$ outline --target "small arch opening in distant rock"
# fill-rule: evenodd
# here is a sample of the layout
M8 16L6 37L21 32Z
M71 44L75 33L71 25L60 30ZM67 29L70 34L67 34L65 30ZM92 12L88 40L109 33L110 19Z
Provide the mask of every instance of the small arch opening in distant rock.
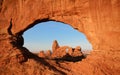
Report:
M35 53L40 51L42 50L46 51L44 50L51 50L52 46L51 47L53 40L56 40L60 42L58 43L62 46L69 46L73 48L77 47L75 46L80 46L83 52L92 50L92 46L86 38L84 34L72 28L70 25L62 23L63 22L50 21L46 21L48 22L42 22L35 25L33 25L35 26L31 28L24 32L23 36L24 38L24 47L28 48L31 52L35 52ZM67 48L66 51L67 52L68 52Z
M67 48L66 48L66 52L67 54L69 49Z

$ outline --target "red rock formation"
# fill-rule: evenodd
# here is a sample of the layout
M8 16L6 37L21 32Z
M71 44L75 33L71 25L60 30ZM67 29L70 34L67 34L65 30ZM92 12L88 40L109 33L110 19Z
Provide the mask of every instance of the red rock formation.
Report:
M61 58L67 54L66 49L70 48L67 46L63 46L59 48L52 53L52 58Z
M59 47L59 45L56 39L55 41L54 39L52 47L52 51L55 52L55 49L56 51Z
M82 56L83 54L81 51L81 47L79 46L77 46L74 50L71 56L75 56L74 57L78 56Z
M62 75L66 74L71 75L69 74L80 75L119 75L120 73L120 64L119 66L120 58L120 42L119 44L120 38L120 1L118 0L34 0L34 2L30 0L0 0L0 67L0 71L1 75L8 75L6 74L12 75L17 73L19 75L26 75L52 74ZM44 61L43 60L38 62L41 62L37 64L38 60L33 58L29 56L28 51L23 50L23 45L20 41L23 33L27 30L32 27L36 24L40 22L50 21L51 20L57 21L69 24L74 28L81 32L82 32L87 36L88 40L92 43L93 49L93 51L86 59L76 63L58 63L62 66L59 67L58 65L51 61L42 63ZM21 64L18 63L14 64L10 63L13 57L15 61L19 59L20 56L20 60L17 62L20 62L24 60L29 60ZM3 62L6 65L1 65ZM12 54L16 54L15 55L11 57ZM55 65L54 67L50 65ZM40 66L38 67L36 69L36 66ZM17 48L17 50L15 49L13 48ZM43 64L45 63L46 65Z
M49 50L47 50L45 54L47 58L50 58L51 56L51 51Z
M38 56L44 58L45 58L45 54L44 51L40 51Z
M71 47L69 48L67 53L70 55L72 55L74 51L75 50Z
M82 47L78 46L75 48L69 48L68 53L69 55L73 57L82 56L84 54L81 52L81 48Z
M83 56L83 52L82 54L80 46L77 46L75 49L68 46L63 46L59 48L52 53L52 58L61 58L66 56L69 55L69 57L74 57Z

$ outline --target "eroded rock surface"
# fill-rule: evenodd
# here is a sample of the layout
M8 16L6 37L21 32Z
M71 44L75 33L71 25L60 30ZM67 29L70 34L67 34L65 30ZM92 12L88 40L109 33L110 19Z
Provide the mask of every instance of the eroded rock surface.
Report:
M49 50L48 49L45 53L46 57L49 58L51 57L52 52Z
M55 52L52 52L49 50L45 52L44 51L40 51L38 55L40 58L48 59L49 60L53 60L57 62L61 62L59 61L66 62L76 62L80 61L85 58L84 54L81 52L81 48L82 47L78 46L75 48L74 48L67 46L59 46L59 48L57 48L53 51ZM56 39L57 45L58 43ZM55 42L54 40L53 43ZM52 45L52 47L53 47L53 46Z
M45 58L46 55L45 55L44 51L40 51L38 56L44 58Z
M59 45L56 39L55 41L54 39L52 47L52 51L55 52L55 49L56 51L59 47Z
M74 49L72 56L74 56L74 57L83 55L82 51L81 53L81 48L82 47L78 46Z
M70 48L67 46L63 46L59 48L54 51L52 55L52 58L61 58L67 54L66 49Z
M22 75L34 75L34 74L38 75L42 74L46 75L49 74L66 75L64 74L73 75L119 75L120 73L120 43L119 44L120 38L120 1L118 0L36 0L32 1L30 0L0 0L0 71L1 75L7 75L9 72L9 75L17 75L15 74ZM69 24L74 28L84 33L92 44L93 48L93 50L89 56L85 59L80 62L66 62L62 63L58 62L56 63L55 61L42 59L29 53L26 48L25 51L22 45L23 45L21 41L22 39L21 37L24 32L28 29L32 27L36 24L42 22L49 21L52 20L57 21ZM17 62L15 61L18 60Z

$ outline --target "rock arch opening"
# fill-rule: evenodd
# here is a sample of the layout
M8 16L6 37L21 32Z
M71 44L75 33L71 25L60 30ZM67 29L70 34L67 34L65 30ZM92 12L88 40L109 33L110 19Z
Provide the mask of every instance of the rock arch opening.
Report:
M57 40L59 42L60 46L68 46L74 48L77 46L80 46L83 53L90 52L88 51L92 50L92 46L86 38L86 36L82 33L74 29L69 25L61 22L51 21L45 21L47 22L42 22L35 25L33 25L35 26L31 28L24 32L23 36L24 38L24 47L28 48L31 52L38 53L40 51L42 52L39 54L44 55L42 51L43 50L51 50L52 52L52 44L53 40ZM68 50L70 49L66 48L68 54Z
M105 75L103 74L110 75L119 75L120 73L120 64L119 66L120 58L120 24L120 0L34 0L34 2L30 0L0 0L0 68L1 66L0 71L1 75L8 74L14 74L18 73L20 75L26 75L24 74L31 75L29 74L34 75L34 74L38 75L42 74L49 75L47 74L55 75L53 74L62 75L71 75L69 74L80 75L82 74L87 75ZM51 66L51 64L48 60L48 63L36 63L36 61L32 59L32 60L27 61L26 58L29 59L27 51L24 50L23 45L22 33L28 29L35 25L35 23L46 21L49 21L47 20L52 20L59 21L70 24L72 26L82 32L85 33L90 42L92 43L94 51L92 53L86 60L79 63L64 63L67 65L62 64L58 64L58 66L55 65ZM23 62L23 64L19 64L19 62ZM41 62L46 62L43 60L41 60ZM26 61L25 63L22 61ZM63 68L65 69L61 69L61 67ZM49 50L48 53L50 53ZM33 63L30 62L32 61Z

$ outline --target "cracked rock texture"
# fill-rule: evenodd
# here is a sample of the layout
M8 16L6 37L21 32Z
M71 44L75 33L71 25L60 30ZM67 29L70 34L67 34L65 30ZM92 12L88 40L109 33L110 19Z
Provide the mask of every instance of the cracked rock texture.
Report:
M0 0L0 71L1 75L13 75L47 75L47 74L54 75L52 74L61 75L113 75L119 75L120 73L120 20L120 0ZM93 46L93 50L87 58L82 60L83 61L75 62L57 62L57 64L54 60L50 60L39 58L28 51L26 48L22 47L24 43L24 41L22 35L25 31L32 27L38 23L45 22L47 21L57 21L69 24L71 26L75 29L79 31L84 33Z

